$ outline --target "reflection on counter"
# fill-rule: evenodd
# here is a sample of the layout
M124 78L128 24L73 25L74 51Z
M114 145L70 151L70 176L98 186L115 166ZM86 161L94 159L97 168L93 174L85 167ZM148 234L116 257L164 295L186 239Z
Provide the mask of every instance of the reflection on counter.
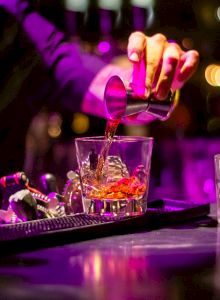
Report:
M115 251L101 253L103 252L96 250L98 251L90 251L83 261L83 255L75 255L69 258L69 266L71 270L78 269L82 271L82 285L87 289L91 291L92 297L94 299L107 299L111 300L116 299L125 299L127 294L127 289L129 289L130 299L145 299L146 296L152 299L166 299L168 295L166 295L165 280L158 270L156 270L149 265L148 258L144 256L126 255L126 253L122 253L116 254ZM120 273L120 280L116 280L116 279Z

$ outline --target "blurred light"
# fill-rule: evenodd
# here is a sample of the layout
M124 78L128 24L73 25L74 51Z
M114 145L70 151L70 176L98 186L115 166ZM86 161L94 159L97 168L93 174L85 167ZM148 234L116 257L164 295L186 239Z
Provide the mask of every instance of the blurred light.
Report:
M97 47L99 52L104 54L105 53L109 52L111 48L111 46L109 42L105 41L101 41L101 43L100 41Z
M202 6L199 10L200 15L207 28L211 28L215 26L216 26L216 10L214 5L209 1L210 2Z
M48 134L51 138L55 138L59 137L61 133L61 128L59 127L55 127L55 126L53 127L49 127L48 130Z
M182 43L183 47L187 49L192 49L193 47L193 40L190 38L183 38Z
M154 20L154 11L152 7L149 8L149 13L147 21L147 26L151 26L153 24Z
M207 127L207 131L211 133L219 132L220 130L220 119L219 117L215 117L211 119L208 122Z
M71 126L73 131L78 134L82 134L86 132L88 130L89 126L89 120L88 116L85 115L80 113L75 113L73 116L72 126Z
M100 254L98 252L96 253L95 251L94 256L94 266L93 264L94 270L93 268L94 274L94 281L96 282L100 282L102 274L101 272L102 266L102 262Z
M111 10L115 10L118 11L121 7L122 1L120 0L99 0L98 2L98 6L103 9Z
M214 187L214 183L213 179L209 178L205 180L203 187L204 192L207 194L209 194L213 192Z
M87 10L88 6L88 0L65 0L64 4L66 9L66 10L78 12L85 12Z
M218 7L216 11L216 16L218 21L220 22L220 7Z
M145 25L149 28L152 24L154 20L154 12L153 8L155 0L131 0L131 4L133 7L135 15L134 16L134 23L136 23L136 25L134 25L134 29L144 31L145 29ZM142 25L140 24L144 21L142 20L143 16L143 12L140 11L140 9L144 9L147 13L145 17L145 22L144 27L142 23Z
M60 136L61 134L61 130L62 120L61 116L57 113L54 113L50 115L48 121L48 135L52 138L56 138Z
M155 1L153 0L131 0L131 4L134 6L145 8L152 7L154 5Z
M211 85L212 85L211 82L211 70L213 69L214 65L208 65L205 70L205 78L207 82Z
M175 103L179 103L178 102L180 98L180 91L178 88L175 93L175 99L174 97Z
M211 75L210 73L211 77L211 81L213 86L217 86L216 80L215 77L216 72L219 68L218 64L217 66L216 64L211 71Z
M215 64L210 64L212 65L208 65L205 70L205 76L206 80L210 85L215 86L220 86L220 76L219 78L220 74L220 66Z
M216 86L220 86L220 67L219 65L215 72L214 77L215 75L215 80Z

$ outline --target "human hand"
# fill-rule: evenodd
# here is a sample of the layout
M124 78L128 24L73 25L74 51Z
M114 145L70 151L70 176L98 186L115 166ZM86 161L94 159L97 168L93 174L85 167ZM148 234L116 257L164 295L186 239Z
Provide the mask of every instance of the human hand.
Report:
M181 88L185 83L193 74L198 66L199 56L198 52L194 50L184 51L181 48L176 42L169 42L165 36L159 33L149 37L140 32L135 32L130 35L127 50L129 59L133 65L133 69L132 78L130 84L135 94L141 98L145 98L153 94L156 99L162 100L166 99L171 89L173 91Z

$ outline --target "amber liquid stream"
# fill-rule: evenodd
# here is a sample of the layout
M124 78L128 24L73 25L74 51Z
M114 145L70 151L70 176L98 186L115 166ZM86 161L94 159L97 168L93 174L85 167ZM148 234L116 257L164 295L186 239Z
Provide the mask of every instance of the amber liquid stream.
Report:
M95 178L99 181L99 180L101 176L104 164L106 159L108 155L109 150L115 134L117 129L120 122L120 120L113 120L109 119L107 122L105 132L104 140L104 144L101 150L100 156L99 157L97 166L95 174Z

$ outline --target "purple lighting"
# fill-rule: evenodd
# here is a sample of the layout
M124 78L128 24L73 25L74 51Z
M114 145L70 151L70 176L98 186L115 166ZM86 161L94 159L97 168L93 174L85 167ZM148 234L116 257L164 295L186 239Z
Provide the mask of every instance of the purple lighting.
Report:
M100 43L99 41L98 47L98 51L101 53L106 53L110 51L111 47L110 43L106 41L101 41Z
M205 180L203 188L204 193L209 194L213 193L211 192L214 191L215 187L214 183L214 179L210 178L209 178Z

